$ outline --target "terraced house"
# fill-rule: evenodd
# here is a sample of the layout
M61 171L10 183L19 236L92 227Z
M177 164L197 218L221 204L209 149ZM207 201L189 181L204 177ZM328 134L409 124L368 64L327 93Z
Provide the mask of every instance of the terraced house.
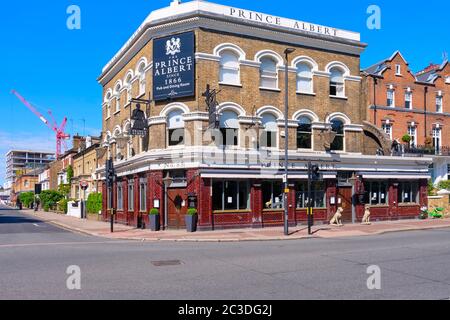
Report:
M289 223L300 224L307 220L306 209L309 200L313 204L315 221L327 221L341 206L344 210L344 220L356 222L362 218L365 202L372 206L374 219L393 219L415 216L426 202L429 158L390 157L390 138L366 120L367 111L360 73L360 56L366 46L358 33L201 1L181 3L174 1L168 7L152 12L103 70L98 79L103 88L103 145L108 150L103 157L112 157L118 175L109 200L106 184L103 185L105 219L109 218L108 205L116 209L118 222L135 225L148 219L146 213L153 207L160 208L162 225L169 228L183 228L186 209L191 206L198 209L200 230L236 227L261 227L281 224L283 220L283 196L284 145L287 139L289 163ZM308 200L306 186L308 160L320 165L322 179L313 184L312 198ZM138 122L139 114L143 115L148 134L141 137L131 135ZM205 93L208 87L217 93L217 105L205 102ZM149 104L142 103L139 110L134 99L152 100ZM288 94L288 113L284 112L286 90ZM285 131L286 117L289 125ZM104 174L104 167L97 172Z

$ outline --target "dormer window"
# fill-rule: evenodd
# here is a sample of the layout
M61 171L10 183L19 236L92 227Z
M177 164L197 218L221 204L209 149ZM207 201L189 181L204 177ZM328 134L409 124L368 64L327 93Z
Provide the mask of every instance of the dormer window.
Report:
M401 65L397 65L395 66L396 74L397 75L399 75L397 76L401 75Z

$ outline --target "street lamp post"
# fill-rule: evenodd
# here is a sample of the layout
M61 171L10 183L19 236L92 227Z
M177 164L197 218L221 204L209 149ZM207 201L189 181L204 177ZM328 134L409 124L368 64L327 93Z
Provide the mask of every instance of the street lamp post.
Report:
M288 147L289 142L288 125L288 121L289 115L288 111L289 99L289 87L288 89L289 81L289 69L288 58L289 54L293 53L296 50L293 48L287 48L284 52L285 56L285 110L284 114L285 122L285 159L284 168L285 170L283 179L284 181L284 232L285 236L289 236L289 227L288 204L289 185L288 182Z
M171 185L173 182L173 178L171 177L170 176L169 172L167 172L166 177L161 181L163 181L164 189L164 230L167 230L168 228L168 189Z

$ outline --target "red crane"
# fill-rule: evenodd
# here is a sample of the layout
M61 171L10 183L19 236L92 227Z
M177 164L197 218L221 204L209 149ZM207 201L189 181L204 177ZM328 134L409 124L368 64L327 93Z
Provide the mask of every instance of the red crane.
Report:
M51 124L35 107L24 98L16 91L12 89L12 93L32 112L48 127L55 132L56 136L56 156L57 158L61 155L62 145L64 145L64 147L67 151L67 146L65 140L69 139L71 135L69 135L64 132L67 122L67 118L65 117L59 128L52 114L51 110L48 111L52 121Z

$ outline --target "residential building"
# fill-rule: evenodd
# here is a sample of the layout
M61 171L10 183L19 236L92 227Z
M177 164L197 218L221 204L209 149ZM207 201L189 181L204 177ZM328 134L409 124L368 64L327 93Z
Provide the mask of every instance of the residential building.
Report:
M368 110L368 116L371 122L376 126L383 129L391 138L403 144L403 152L405 156L424 156L433 158L433 164L430 169L434 184L449 179L450 149L450 66L447 60L438 65L432 64L425 69L417 73L413 72L404 56L398 50L390 57L364 70L365 88ZM410 142L404 142L404 135Z
M133 225L148 218L146 213L153 207L160 208L162 225L171 228L183 228L188 206L196 207L199 215L199 229L206 230L235 227L258 228L283 224L284 196L288 201L289 220L292 225L306 223L308 202L313 205L315 222L327 222L341 206L344 221L361 222L366 204L372 206L372 218L382 220L415 217L427 203L428 168L432 159L392 157L390 138L366 120L367 108L360 71L360 56L366 46L357 33L202 1L193 1L181 4L175 0L171 6L152 12L124 46L104 68L98 79L103 88L103 146L108 149L99 160L114 159L117 178L112 189L108 189L104 180L102 186L104 202L103 217L109 219L108 207L116 208L116 221ZM320 166L321 181L313 183L312 198L307 196L307 168L309 161ZM204 95L208 86L217 92L218 106L209 110ZM284 190L284 144L288 140L289 188ZM142 137L130 135L140 122L143 113L148 134ZM131 98L152 99L151 103L140 111ZM285 114L285 88L289 91L289 108ZM97 172L104 179L105 168L100 166ZM287 67L288 88L284 87ZM171 182L165 192L165 182Z

